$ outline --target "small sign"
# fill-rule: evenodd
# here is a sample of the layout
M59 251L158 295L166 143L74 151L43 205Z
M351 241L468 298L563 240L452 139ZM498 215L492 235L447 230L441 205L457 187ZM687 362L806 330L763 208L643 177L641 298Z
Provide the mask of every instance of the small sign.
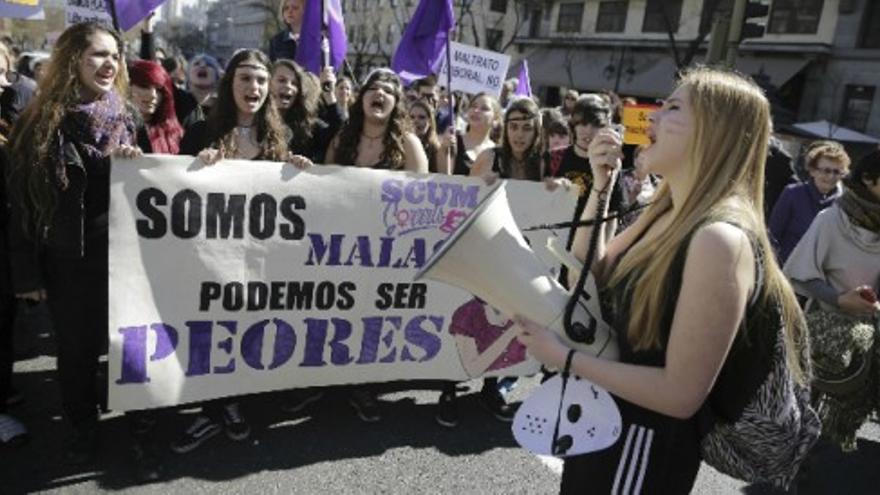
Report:
M107 4L107 0L66 0L66 5L65 10L66 14L65 19L65 26L68 27L72 25L87 22L96 22L103 25L109 29L113 29L113 23L109 8Z
M473 94L484 92L499 98L510 62L510 57L503 54L459 43L451 42L451 49L452 81L451 85L453 90ZM446 63L446 57L444 53L438 79L440 85L445 85L447 80Z
M650 144L647 134L649 123L648 118L650 114L659 109L657 105L641 104L629 105L624 106L623 123L626 128L624 139L624 144L645 145Z

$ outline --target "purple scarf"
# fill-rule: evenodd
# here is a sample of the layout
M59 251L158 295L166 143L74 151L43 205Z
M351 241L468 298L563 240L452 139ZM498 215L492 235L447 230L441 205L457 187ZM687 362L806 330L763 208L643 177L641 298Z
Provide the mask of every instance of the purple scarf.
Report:
M63 190L68 186L67 170L63 158L63 150L66 143L71 142L76 146L84 161L97 161L107 158L114 149L121 145L135 145L135 124L124 103L114 89L92 101L85 103L78 103L70 107L63 118L57 133L57 144L55 156L50 156L50 166L54 167L55 176Z

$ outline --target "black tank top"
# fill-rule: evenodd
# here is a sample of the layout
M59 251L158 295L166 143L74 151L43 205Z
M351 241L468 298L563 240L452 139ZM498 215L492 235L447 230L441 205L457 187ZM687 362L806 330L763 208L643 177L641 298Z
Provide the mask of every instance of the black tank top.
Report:
M769 372L768 348L772 354L775 332L780 330L778 312L758 297L753 297L753 302L747 308L744 327L740 329L713 388L701 411L689 419L679 419L646 409L614 396L623 420L623 433L617 443L605 450L585 455L566 458L560 493L582 493L587 486L596 493L617 493L616 489L632 485L638 487L632 493L669 494L686 494L692 490L700 465L700 441L705 430L703 420L706 405L711 407L716 419L733 421L739 416ZM690 235L682 243L671 266L661 313L661 349L636 351L625 336L632 299L631 275L600 292L605 317L618 331L620 362L661 368L666 362L665 352L668 345L672 321L679 294ZM760 262L761 254L756 250L756 259Z
M453 172L454 175L469 175L472 164L473 166L473 161L467 153L463 137L461 134L456 134L456 143L457 141L455 162Z
M734 342L708 400L712 403L712 410L730 422L736 420L770 371L771 359L774 349L776 331L781 331L779 310L775 305L762 302L764 286L760 286L752 297L752 303L747 308L743 324L736 336ZM603 314L607 315L612 327L618 329L618 341L622 362L652 366L665 366L666 351L682 281L684 267L692 233L683 242L673 261L665 284L666 289L661 315L661 350L635 351L626 337L626 329L629 323L629 309L632 303L633 288L629 282L635 277L631 274L614 286L607 287L602 290ZM757 263L763 263L763 256L756 241L752 239L752 247ZM626 253L628 249L618 256L615 266ZM640 235L633 244L641 239Z
M493 148L493 156L492 171L498 174L501 179L508 179L512 178L512 168L509 163L506 163L502 155L503 147L499 146ZM537 166L531 167L527 170L528 176L521 179L526 180L540 181L540 163Z

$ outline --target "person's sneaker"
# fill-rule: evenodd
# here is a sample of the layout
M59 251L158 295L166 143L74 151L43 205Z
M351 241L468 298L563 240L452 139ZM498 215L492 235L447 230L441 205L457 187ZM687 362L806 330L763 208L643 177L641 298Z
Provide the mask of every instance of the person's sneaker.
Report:
M282 411L290 413L294 413L302 411L310 404L318 401L324 396L324 392L319 390L314 391L306 389L307 390L297 390L291 393L289 397L289 402L281 406Z
M362 389L358 389L353 391L349 399L349 403L354 409L360 419L365 422L378 422L381 418L377 401L372 392Z
M147 435L135 435L132 440L132 458L135 474L139 482L150 482L158 480L161 474L161 469L160 458L153 443Z
M502 394L494 387L486 387L484 386L480 392L480 402L497 420L505 422L512 422L515 414L514 408L506 402Z
M241 441L249 437L251 429L246 420L240 412L240 408L238 403L231 403L223 406L222 417L223 415L224 429L227 437L234 441Z
M90 463L94 460L97 449L97 431L96 426L88 426L75 429L68 442L64 455L64 462L71 465L82 465Z
M442 426L451 428L457 426L459 421L459 417L456 396L454 392L453 393L443 392L438 400L435 418L436 422Z
M0 445L12 447L18 447L26 443L29 439L29 434L24 424L14 417L6 414L0 414Z
M216 435L221 431L221 426L206 416L200 415L194 421L177 440L173 441L170 447L173 452L180 454L184 454L195 450L205 442Z

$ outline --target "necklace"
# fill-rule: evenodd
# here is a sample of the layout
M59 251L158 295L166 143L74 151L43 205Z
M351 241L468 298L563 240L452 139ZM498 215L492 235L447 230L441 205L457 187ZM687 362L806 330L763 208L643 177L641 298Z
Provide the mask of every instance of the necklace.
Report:
M380 136L371 136L363 132L362 131L361 136L371 141L375 141L384 138L384 133L379 135Z
M237 136L242 137L250 137L253 127L251 124L246 126L237 126L234 128L234 132Z

